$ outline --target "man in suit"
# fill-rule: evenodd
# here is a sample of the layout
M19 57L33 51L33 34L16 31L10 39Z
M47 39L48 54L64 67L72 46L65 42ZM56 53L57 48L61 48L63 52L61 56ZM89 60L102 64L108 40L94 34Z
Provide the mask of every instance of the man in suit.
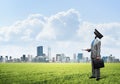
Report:
M85 49L86 51L91 52L91 57L92 71L92 76L89 78L96 78L97 81L100 80L100 68L96 69L95 70L93 61L97 59L98 61L101 57L100 53L101 47L101 41L100 40L103 36L96 28L94 34L95 34L95 38L92 42L91 45L91 49Z

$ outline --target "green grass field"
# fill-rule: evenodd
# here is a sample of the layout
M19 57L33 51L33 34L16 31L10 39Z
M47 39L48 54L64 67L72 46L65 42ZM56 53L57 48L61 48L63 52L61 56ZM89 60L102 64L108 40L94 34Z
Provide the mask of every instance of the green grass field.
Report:
M101 80L99 81L94 80L96 79L89 79L89 77L91 74L91 64L89 63L0 63L0 84L120 84L120 63L109 63L105 64L105 68L102 68L101 71Z

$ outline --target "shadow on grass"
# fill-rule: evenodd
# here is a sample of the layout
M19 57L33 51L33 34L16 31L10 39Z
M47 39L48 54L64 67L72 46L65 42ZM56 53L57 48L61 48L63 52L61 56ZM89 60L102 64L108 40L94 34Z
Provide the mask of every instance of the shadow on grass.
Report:
M103 76L99 79L104 79L108 78L107 74L106 76Z

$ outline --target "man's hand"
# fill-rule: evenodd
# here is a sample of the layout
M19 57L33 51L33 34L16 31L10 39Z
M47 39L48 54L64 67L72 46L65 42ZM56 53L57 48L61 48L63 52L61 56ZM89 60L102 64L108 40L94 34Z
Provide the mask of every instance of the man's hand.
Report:
M83 49L81 50L90 52L92 50L90 49Z
M95 58L98 60L101 58L98 56Z

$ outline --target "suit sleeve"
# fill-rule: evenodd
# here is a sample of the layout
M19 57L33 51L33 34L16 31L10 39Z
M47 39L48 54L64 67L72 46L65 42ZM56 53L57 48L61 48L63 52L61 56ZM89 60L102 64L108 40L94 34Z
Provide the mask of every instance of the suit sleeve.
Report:
M97 50L96 48L97 52L97 57L98 57L102 56L100 55L101 49L101 41L99 41L97 45Z

